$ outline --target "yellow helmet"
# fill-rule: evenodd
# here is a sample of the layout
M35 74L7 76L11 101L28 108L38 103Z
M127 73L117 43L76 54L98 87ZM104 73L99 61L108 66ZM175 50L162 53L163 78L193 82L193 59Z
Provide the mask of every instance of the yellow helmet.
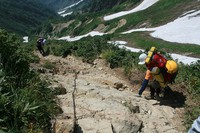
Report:
M177 72L178 68L178 66L176 62L172 60L168 60L166 64L167 72L171 74Z

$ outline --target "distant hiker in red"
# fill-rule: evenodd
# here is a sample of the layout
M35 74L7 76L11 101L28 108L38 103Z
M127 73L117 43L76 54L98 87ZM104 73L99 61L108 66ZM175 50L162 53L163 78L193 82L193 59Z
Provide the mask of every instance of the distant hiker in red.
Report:
M145 79L143 81L142 86L139 91L139 92L136 96L142 97L141 96L142 94L148 84L149 80L153 78L154 78L154 80L152 84L150 86L150 92L151 92L150 96L146 97L146 99L154 99L155 95L154 97L155 92L159 98L160 88L164 89L164 95L167 94L170 89L168 85L166 84L174 82L175 76L176 78L178 68L177 63L172 60L168 60L163 56L159 53L157 52L155 47L152 47L148 53L148 55L144 53L139 56L139 58L140 62L137 64L145 64L147 68Z
M37 41L37 45L36 45L40 53L44 56L45 56L45 52L43 48L44 43L45 45L46 39L42 38L39 38Z

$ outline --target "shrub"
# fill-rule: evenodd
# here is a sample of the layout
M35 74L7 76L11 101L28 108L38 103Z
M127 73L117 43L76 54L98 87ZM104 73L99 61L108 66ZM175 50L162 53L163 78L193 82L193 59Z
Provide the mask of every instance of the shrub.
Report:
M199 74L200 68L200 61L198 61L198 62L189 66L190 65L179 64L179 73L177 77L177 83L181 83L185 85L188 93L189 94L188 97L189 101L186 106L185 111L186 112L185 117L185 124L187 128L191 127L192 122L199 116L200 112L200 102L199 104L200 96L199 98L200 90L200 72Z
M38 132L42 131L45 132L49 132L50 122L53 116L57 113L58 107L54 101L54 96L52 92L48 87L48 83L41 80L37 74L29 70L29 61L27 54L19 48L19 44L17 38L13 35L9 34L5 31L0 30L0 96L1 94L0 101L0 130L11 132L18 132L22 133L33 132Z
M200 72L199 74L200 68L200 61L198 61L198 62L189 66L190 65L179 65L179 75L177 80L180 82L186 83L185 84L188 88L189 93L194 94L200 94Z
M55 67L56 66L49 61L46 61L43 66L44 68L49 69L54 69Z
M81 40L82 41L71 42L54 42L50 44L50 48L53 54L57 56L61 56L66 57L68 55L72 54L76 56L82 57L84 61L91 62L95 59L97 58L97 56L101 54L102 50L107 49L108 45L107 46L106 40L103 39L99 37L88 37ZM56 45L54 44L56 43Z
M102 53L103 58L105 58L110 64L110 66L111 68L122 67L124 68L125 74L126 74L130 73L131 69L136 65L133 64L137 64L138 60L138 54L136 53L131 52L126 50L127 49L121 49L116 46L113 46L112 49L107 50Z

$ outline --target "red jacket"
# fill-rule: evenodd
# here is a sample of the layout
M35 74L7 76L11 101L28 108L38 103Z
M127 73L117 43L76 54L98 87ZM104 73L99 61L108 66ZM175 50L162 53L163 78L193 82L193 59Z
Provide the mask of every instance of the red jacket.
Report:
M163 75L164 79L164 82L170 82L172 78L172 75L168 73L167 74L167 69L165 67L167 61L161 54L157 53L155 54L154 54L152 58L150 63L145 65L148 66L146 67L150 70L154 67L158 67Z
M150 71L153 67L164 68L165 68L165 65L167 61L161 54L157 53L155 54L154 54L152 58L150 63L145 65L147 66L147 67Z

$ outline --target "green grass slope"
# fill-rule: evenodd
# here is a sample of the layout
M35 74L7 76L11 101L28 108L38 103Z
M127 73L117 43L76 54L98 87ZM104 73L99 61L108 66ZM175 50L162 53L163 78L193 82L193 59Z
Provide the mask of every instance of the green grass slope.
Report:
M15 32L19 34L26 34L30 31L36 28L36 27L49 19L58 17L57 16L57 14L52 10L51 10L45 6L38 2L29 0L0 0L0 18L1 16L0 24L0 28L2 28L12 32Z
M71 19L78 19L84 15L84 20L83 22L82 20L82 25L75 29L74 33L84 34L89 32L94 29L94 26L90 23L84 24L84 22L95 18L98 18L102 21L97 22L93 21L92 23L96 23L97 26L101 24L103 24L109 27L108 29L110 29L119 22L119 20L123 19L127 20L127 24L120 28L115 32L119 33L130 29L138 27L142 25L147 27L151 27L158 26L165 24L175 19L185 12L191 10L198 9L200 8L199 4L200 2L193 0L180 0L172 1L164 0L160 0L160 1L145 10L130 14L108 21L104 21L103 18L106 14L110 14L118 12L124 10L129 10L135 7L140 3L136 2L127 1L120 4L116 4L116 5L109 9L102 10L98 12L84 13L86 14L80 13L82 14L78 13L72 16L69 16L63 19L67 21ZM83 29L87 28L85 29L88 29L83 31L85 32L76 32L76 30Z
M117 26L120 20L126 20L126 24L116 30L113 36L115 40L119 39L127 41L132 46L145 49L152 46L156 46L160 48L165 48L170 52L172 51L178 53L186 53L192 56L200 57L199 46L193 45L187 45L187 48L183 45L176 43L172 43L168 42L158 39L153 38L146 33L142 32L135 33L123 35L119 33L135 28L144 27L156 27L170 22L177 18L184 13L193 10L200 9L200 2L195 0L179 0L171 1L165 0L161 0L145 10L130 14L108 21L104 21L103 18L106 14L110 14L124 10L130 10L132 6L132 8L136 7L139 3L135 3L128 1L116 5L112 8L108 10L108 9L95 13L77 14L64 18L63 21L66 22L70 20L76 20L68 26L71 28L65 28L62 33L58 33L59 37L68 35L75 36L82 35L88 33L96 28L100 25L104 25L106 27L104 32L108 32ZM77 26L76 22L81 22L81 25Z

